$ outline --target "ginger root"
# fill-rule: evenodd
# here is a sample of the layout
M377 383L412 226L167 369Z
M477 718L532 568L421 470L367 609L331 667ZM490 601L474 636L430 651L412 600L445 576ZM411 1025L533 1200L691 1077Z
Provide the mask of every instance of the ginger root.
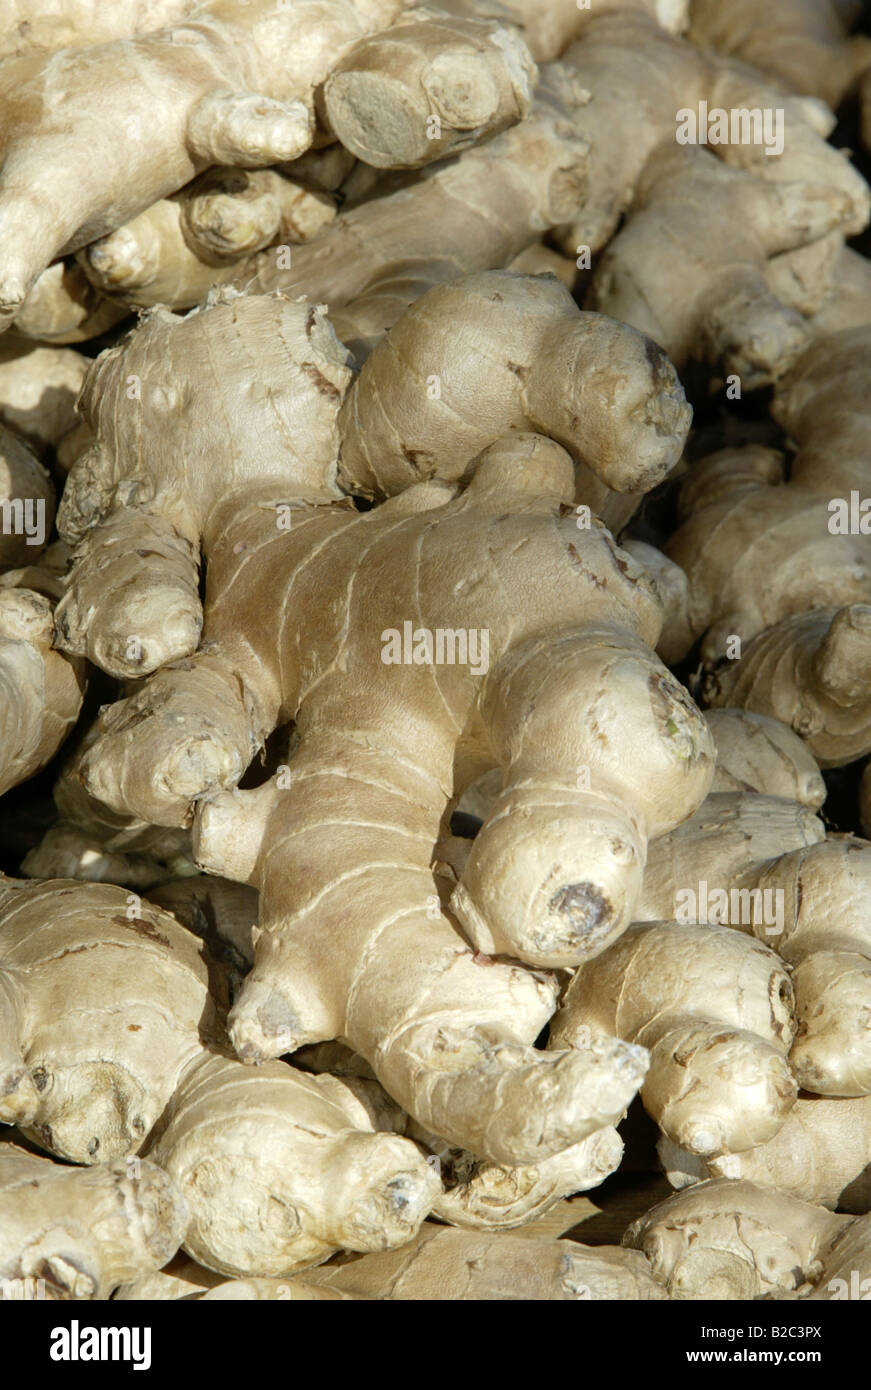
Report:
M660 1160L671 1184L679 1188L707 1177L745 1179L827 1208L859 1214L871 1212L871 1097L835 1098L800 1096L777 1134L766 1143L748 1151L716 1157L706 1162L683 1151L664 1138L659 1145Z
M24 338L57 345L77 343L106 333L127 317L128 311L123 304L116 304L99 292L74 260L59 260L42 272L34 283L16 314L13 322L15 332Z
M703 147L665 147L655 153L643 171L627 223L606 249L598 265L587 301L590 307L632 324L660 344L679 368L694 359L739 377L745 390L757 389L783 375L806 347L811 332L800 313L776 299L766 275L769 258L827 234L848 215L850 204L845 194L840 204L825 187L764 181L749 170L730 168ZM691 289L676 297L672 286L680 276Z
M61 48L82 47L151 32L176 22L199 4L199 0L113 0L110 6L99 0L0 0L0 57L4 58L39 49L54 51Z
M165 1108L185 1068L221 1036L221 978L213 969L214 1000L209 991L210 964L201 943L165 912L114 886L57 880L30 884L6 879L0 886L0 1097L0 1121L17 1124L26 1136L58 1156L79 1163L106 1161L138 1152ZM77 1000L75 1012L64 1006L68 1000Z
M37 345L9 334L0 341L0 421L20 436L41 456L48 447L55 447L77 424L78 418L75 407L88 364L87 359L74 350Z
M792 970L798 1028L790 1054L791 1068L804 1091L832 1096L857 1096L871 1093L871 1038L866 1024L871 1012L871 944L866 907L871 886L871 843L849 836L820 837L808 815L797 812L792 827L789 803L725 794L709 797L699 812L651 847L638 914L648 921L679 909L682 900L693 905L685 919L727 925L755 937L777 952Z
M860 35L851 38L838 0L777 0L761 10L752 0L731 0L726 7L718 0L692 0L689 39L694 43L737 58L764 71L794 91L814 96L836 109L859 75L871 66L871 40Z
M55 495L49 474L26 444L12 431L0 426L0 551L0 567L7 568L35 563L48 542L55 516Z
M795 802L814 811L819 810L826 797L827 789L817 764L801 739L779 721L742 709L720 709L707 711L706 721L716 743L717 757L712 792L753 791L768 796Z
M83 662L69 658L54 649L54 601L61 590L56 574L48 568L34 566L5 572L0 581L0 794L30 777L48 762L71 732L81 710L87 679Z
M517 28L482 18L466 18L417 9L382 32L368 36L335 65L322 90L327 126L346 148L371 167L416 168L454 154L522 120L528 115L537 69Z
M224 1053L225 982L200 943L168 913L113 886L56 881L29 885L6 880L0 893L0 1118L58 1156L88 1165L143 1152L173 1175L190 1211L184 1247L206 1265L228 1274L281 1274L326 1259L339 1248L366 1251L401 1245L415 1234L441 1187L417 1145L402 1136L405 1120L374 1083L308 1076L278 1060L254 1071Z
M306 1278L311 1284L371 1299L444 1301L555 1300L562 1301L663 1299L668 1296L648 1271L643 1255L613 1246L587 1247L568 1240L532 1239L504 1234L486 1235L425 1225L416 1238L402 1249L383 1255L369 1255L336 1268L312 1271Z
M488 452L461 495L442 483L422 484L366 513L329 506L299 510L289 532L278 532L267 509L228 516L210 558L204 646L194 659L159 671L128 700L106 710L78 771L90 792L117 810L169 825L195 819L195 854L204 868L260 887L261 913L256 962L230 1017L234 1044L251 1063L318 1041L342 1037L369 1061L385 1087L424 1128L479 1156L516 1166L552 1156L621 1116L644 1072L644 1052L611 1039L584 1054L542 1054L531 1046L555 1006L553 978L483 957L499 953L546 965L574 964L603 949L632 920L648 836L663 832L700 804L711 779L713 745L698 711L644 643L656 640L660 610L646 579L600 528L577 529L570 458L553 442L518 434ZM478 949L474 954L439 910L431 864L452 799L496 757L506 783L453 894L452 909ZM487 670L468 663L384 662L385 632L401 631L407 612L428 630L487 632ZM295 713L297 747L284 771L255 791L232 791L259 740ZM294 654L288 664L282 633L254 597L265 585L280 608L294 605ZM346 599L326 609L310 596L336 590L344 573L355 577ZM476 582L456 585L454 555Z
M640 1090L644 1107L670 1140L692 1153L707 1157L750 1150L774 1136L784 1123L798 1093L786 1058L794 1035L793 994L788 973L772 950L722 929L665 921L634 925L615 945L575 973L551 1029L549 1046L588 1048L602 1035L616 1035L650 1049L650 1068Z
M438 1176L414 1144L400 1135L401 1119L380 1103L376 1083L352 1083L329 1076L311 1077L276 1060L252 1071L234 1059L212 1056L194 1065L180 1082L148 1153L171 1177L186 1200L190 1216L184 1239L184 1250L206 1267L231 1276L279 1276L323 1261L340 1248L358 1251L380 1251L404 1245L414 1236L441 1188ZM391 1121L397 1132L384 1132Z
M78 253L78 261L89 281L105 295L122 304L145 308L160 304L176 309L187 309L201 302L213 286L231 282L237 275L239 261L273 242L296 244L316 236L335 216L335 205L326 195L303 188L272 168L248 171L215 167L175 197L160 200L120 228L95 241Z
M68 1167L34 1155L10 1143L0 1143L0 1278L6 1299L43 1297L52 1300L107 1299L116 1287L156 1272L175 1254L183 1237L188 1217L186 1204L169 1176L153 1162L139 1160L104 1162L87 1169Z
M275 296L225 297L181 319L156 309L126 341L103 355L87 375L81 406L96 440L70 472L58 518L59 531L76 549L70 582L57 614L58 644L120 677L139 676L195 651L202 626L197 566L201 546L206 556L227 520L249 513L287 530L295 507L338 500L348 493L383 496L429 477L460 478L487 447L509 431L537 430L559 440L576 462L578 502L592 505L610 490L642 492L666 475L680 455L690 420L683 392L667 359L639 333L596 314L580 314L564 286L550 280L496 272L433 291L414 307L353 381L344 350L320 308ZM468 317L469 350L457 359L454 323L458 312ZM205 421L200 408L205 391L224 404ZM256 354L258 388L251 390L251 354ZM482 415L479 392L486 391L493 405ZM438 388L420 385L420 373Z
M647 1255L654 1276L664 1284L671 1299L751 1299L773 1291L789 1292L823 1275L833 1244L843 1239L852 1224L848 1216L835 1216L826 1209L744 1179L721 1179L701 1182L665 1200L629 1226L622 1243Z
M345 52L368 32L393 21L403 8L400 0L290 0L214 0L198 7L194 16L153 32L44 56L36 51L5 63L0 74L0 108L3 112L2 171L0 178L0 248L3 258L0 311L7 322L19 309L34 281L51 261L111 231L187 183L212 163L259 167L293 159L309 147L314 131L314 91ZM63 100L51 101L51 91L63 72ZM94 91L99 93L101 123L93 121Z

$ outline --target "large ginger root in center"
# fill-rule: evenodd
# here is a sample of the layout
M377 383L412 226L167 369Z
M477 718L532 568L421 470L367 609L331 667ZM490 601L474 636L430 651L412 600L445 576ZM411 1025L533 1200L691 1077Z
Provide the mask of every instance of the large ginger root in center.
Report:
M443 483L422 484L364 514L326 506L296 512L289 533L277 532L268 513L226 514L209 558L204 646L194 659L156 673L132 698L107 710L79 771L92 795L148 820L178 825L204 797L195 826L199 860L210 870L253 882L262 890L256 963L231 1014L232 1036L242 1058L254 1062L320 1040L342 1037L370 1062L385 1087L427 1130L473 1153L517 1165L553 1155L619 1116L642 1078L643 1054L630 1045L605 1040L586 1052L542 1054L531 1046L555 1006L555 980L487 957L498 952L540 965L571 965L603 949L631 921L649 837L684 819L705 795L712 774L710 737L694 706L645 645L656 640L661 613L651 586L602 528L577 529L570 459L559 446L535 436L518 436L488 452L460 497ZM452 906L476 953L439 911L430 864L451 806L464 784L495 763L505 784L453 895ZM293 716L297 745L286 774L253 791L218 793L238 780L258 740ZM439 664L436 646L448 631L468 645Z

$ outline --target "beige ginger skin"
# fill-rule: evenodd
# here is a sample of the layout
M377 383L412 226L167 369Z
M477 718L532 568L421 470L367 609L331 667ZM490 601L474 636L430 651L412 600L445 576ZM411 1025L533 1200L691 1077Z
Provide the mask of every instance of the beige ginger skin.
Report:
M166 1106L185 1068L211 1043L220 1042L220 977L213 980L219 999L213 1000L209 991L209 962L201 944L168 914L117 887L60 880L24 884L6 880L0 894L2 970L2 1097L0 1117L58 1156L80 1164L107 1160L138 1152ZM91 999L89 1008L70 1011L67 1001Z
M871 1097L841 1098L800 1095L786 1120L774 1138L754 1149L705 1161L687 1153L664 1138L659 1144L659 1158L671 1184L679 1188L708 1177L742 1178L769 1187L774 1187L801 1200L861 1215L871 1210L871 1167L868 1160L871 1149Z
M294 510L289 531L277 528L275 508L288 500L288 484L254 490L249 510L230 500L213 512L205 645L193 660L164 670L129 701L108 709L79 770L91 792L118 810L162 824L183 824L205 796L197 830L200 860L211 870L256 883L263 895L257 964L233 1013L233 1040L251 1062L321 1039L344 1037L372 1063L384 1085L426 1129L481 1156L516 1165L554 1155L620 1116L640 1079L641 1054L608 1043L603 1054L568 1058L545 1133L530 1119L538 1090L559 1062L530 1048L554 1005L554 981L516 967L477 961L446 918L426 912L434 891L430 862L452 799L488 762L512 769L502 797L454 894L453 909L480 952L512 954L536 966L574 962L601 948L630 921L648 836L688 814L705 794L712 772L710 738L696 711L648 650L660 622L658 600L601 528L579 529L570 499L575 486L569 456L551 441L520 436L481 465L462 496L443 483L425 484L366 514L335 506ZM488 671L384 664L382 633L401 626L408 612L429 627L488 631ZM287 789L274 782L255 793L229 793L270 729L296 714L299 742ZM447 465L478 452L516 409L512 371L492 418L474 429L468 407L441 444ZM486 310L514 312L514 294L544 304L565 293L556 283L497 276L467 283ZM338 879L324 850L326 823L337 814L380 831L335 830L358 867ZM591 378L589 421L598 457L619 466L619 437L613 421L598 436L597 380ZM356 575L349 607L312 605L306 595L333 589L345 566ZM289 613L318 615L308 631L301 615L287 644L261 594ZM442 1026L419 1010L436 986L444 999ZM459 554L476 584L445 585ZM623 721L616 691L635 690L633 720ZM480 1099L503 1087L499 1125ZM604 738L590 743L587 710L595 704ZM321 944L328 929L337 939L328 977ZM102 419L112 420L108 375L103 378ZM379 971L367 970L370 943L379 937ZM627 768L644 765L645 779L626 784ZM591 767L591 791L577 786L584 765ZM446 370L440 413L455 388ZM508 536L525 537L522 565ZM563 402L542 400L558 424ZM219 308L181 323L197 327ZM492 554L512 557L494 570ZM384 460L401 466L400 448ZM369 691L363 719L359 689Z
M122 227L95 241L78 253L78 262L91 284L118 303L143 308L161 304L174 309L190 308L204 300L212 287L235 279L239 261L274 242L291 246L314 238L335 216L335 202L327 195L304 187L276 169L247 170L216 167L208 171L181 193L155 203Z
M0 420L41 456L48 447L55 447L79 423L75 407L88 364L87 359L73 349L38 345L8 333L0 343Z
M413 1143L400 1135L404 1119L386 1100L374 1082L355 1083L328 1076L311 1077L277 1060L250 1070L231 1057L211 1056L196 1063L182 1079L147 1153L168 1172L184 1197L191 1217L184 1238L184 1250L206 1267L229 1276L278 1276L322 1262L337 1250L380 1251L403 1245L413 1237L442 1187L437 1174Z
M797 1033L789 1055L792 1069L803 1091L832 1096L857 1096L871 1093L871 1039L867 1023L871 1006L871 944L865 908L871 883L871 844L854 836L832 835L825 839L823 825L795 803L751 794L711 794L697 813L651 846L637 915L644 920L656 920L665 912L674 912L682 889L695 891L703 881L706 885L707 919L739 930L770 946L790 966L796 1001ZM722 910L722 894L735 901L740 911Z
M631 1224L623 1239L624 1245L645 1252L655 1277L664 1283L672 1299L751 1299L773 1293L782 1298L828 1300L863 1299L871 1290L871 1216L836 1215L822 1207L740 1176L704 1181L673 1196Z
M641 175L626 224L610 242L598 263L587 305L634 325L660 344L679 368L694 359L739 377L744 390L757 389L782 376L805 349L811 333L801 313L778 298L767 277L770 258L822 237L850 215L850 200L846 192L839 203L827 187L761 180L755 171L729 167L704 147L671 145L656 150ZM683 275L693 290L677 296L673 292L674 280ZM705 233L700 237L699 220L704 215Z
M28 884L6 880L0 895L0 1118L55 1155L87 1165L143 1153L173 1175L189 1214L184 1247L203 1263L226 1274L285 1273L326 1259L338 1249L383 1250L411 1239L435 1200L441 1184L417 1145L400 1135L405 1121L374 1083L307 1076L279 1060L252 1071L229 1054L223 1035L222 978L199 941L167 913L116 887L59 880Z
M663 480L680 456L691 418L681 387L667 359L643 335L596 314L580 314L563 285L547 279L503 273L471 278L425 295L356 377L322 310L275 296L227 297L181 319L156 309L126 341L102 356L88 374L81 405L96 439L70 473L59 514L60 532L77 547L67 592L58 611L58 645L121 678L137 677L195 651L202 627L197 562L220 536L225 516L282 505L285 525L297 504L340 501L347 492L381 498L429 477L459 479L489 444L510 431L535 431L557 439L575 460L577 501L594 507L601 492L638 493ZM459 313L472 324L462 372L456 363L454 322ZM205 421L199 405L205 396L223 403ZM421 388L420 381L439 381L438 393ZM490 409L479 409L485 390Z
M703 101L726 107L784 105L786 133L783 155L766 158L758 146L716 146L716 153L730 166L751 169L758 179L797 185L792 196L809 195L828 203L833 226L842 220L845 233L861 230L868 218L868 187L842 154L827 145L800 102L773 91L757 73L709 56L665 31L647 14L598 6L587 16L582 37L564 52L560 61L544 66L529 118L478 149L470 150L417 183L340 216L320 241L296 255L289 269L268 252L257 258L257 287L304 291L338 309L364 296L374 312L381 298L380 331L389 327L413 298L449 277L504 265L549 228L563 225L567 251L576 256L580 244L599 251L613 235L651 155L674 144L676 109ZM772 210L779 204L760 191L760 202ZM819 208L808 239L818 235ZM784 191L780 206L789 206L790 191Z
M87 680L84 662L69 658L54 648L54 605L63 588L55 570L37 564L5 572L0 578L0 794L24 781L48 763L70 733L80 713Z
M646 1109L670 1140L692 1153L707 1157L749 1150L774 1137L795 1103L797 1088L786 1057L794 1034L793 997L788 971L772 950L726 929L663 921L635 925L605 952L575 973L551 1030L549 1047L587 1047L602 1035L615 1034L650 1049L650 1067L640 1092Z
M702 699L712 707L740 706L783 722L803 738L816 761L824 768L844 765L871 751L868 690L871 655L871 568L868 537L848 514L852 502L864 498L867 468L868 361L871 344L871 279L864 258L842 249L828 274L815 256L802 256L778 270L779 292L810 314L811 344L777 386L771 411L796 450L788 465L782 453L755 444L724 449L700 461L683 485L680 498L682 523L664 549L685 574L684 585L675 585L669 628L662 649L670 661L681 659L699 636L707 674ZM727 653L728 638L740 638L740 660Z
M720 1178L697 1184L665 1200L630 1225L623 1239L624 1246L645 1252L654 1276L663 1282L671 1298L686 1300L753 1299L769 1292L788 1293L808 1282L824 1278L832 1255L851 1227L864 1224L746 1179Z
M189 1217L183 1197L166 1173L154 1163L145 1160L103 1162L87 1169L68 1167L37 1156L11 1143L0 1143L0 1280L12 1282L4 1297L13 1298L18 1285L21 1298L39 1296L40 1280L47 1300L107 1299L117 1286L154 1274L177 1252Z
M233 1012L233 1036L242 1056L252 1061L339 1035L369 1059L385 1086L426 1128L470 1150L511 1164L546 1157L609 1122L626 1106L593 1103L618 1056L576 1056L576 1100L567 1074L563 1102L577 1111L571 1120L550 1109L551 1130L533 1140L521 1098L554 1063L529 1047L554 1005L553 982L508 965L479 963L446 919L426 912L434 885L429 865L452 794L456 753L473 776L485 756L483 736L511 774L453 898L453 907L479 948L557 964L602 948L628 922L645 852L639 833L679 798L686 809L705 793L711 772L708 733L685 697L637 636L592 618L613 610L610 588L620 592L621 625L636 602L639 633L656 613L655 600L615 563L608 533L556 527L561 488L571 489L571 466L556 446L520 440L501 455L494 450L464 494L453 502L445 485L423 485L363 516L334 509L303 512L288 535L258 519L226 532L226 574L216 553L209 566L216 594L233 587L233 605L221 603L221 626L207 628L208 647L184 670L166 667L133 699L108 711L82 771L93 793L166 819L184 817L200 782L244 769L252 729L236 676L251 664L235 665L236 602L250 612L254 585L289 595L300 612L347 560L357 572L352 607L335 612L336 631L356 633L337 667L334 636L321 614L297 657L275 642L275 624L265 610L262 640L249 628L245 643L269 681L269 726L294 704L300 745L290 764L290 787L273 780L258 791L210 795L195 826L199 860L209 869L256 883L262 894L257 963ZM427 626L487 626L493 675L482 681L464 667L389 666L381 662L382 634L409 603L402 590L422 562L435 585L449 554L501 553L488 534L509 501L512 477L519 492L512 524L525 538L538 589L533 607L518 561L489 578L482 565L471 597L456 592ZM608 688L638 690L634 726L614 734L613 752L589 744L587 704L575 695L567 720L566 683L599 707L599 727L606 728ZM582 625L546 636L557 594L546 587L551 572L564 612L573 587ZM624 784L626 738L647 767L645 803ZM559 479L550 499L529 492L529 450ZM337 878L323 849L327 824L336 818L346 872ZM505 1088L498 1129L488 1130L480 1098L495 1084ZM424 1016L415 1022L415 998L434 1002L436 987L443 1000L437 1037ZM170 802L161 766L185 771ZM328 929L335 937L328 974L321 944ZM577 767L591 766L591 791L579 790ZM437 1072L425 1063L433 1047L445 1054ZM377 973L367 969L374 937L379 941ZM502 631L509 611L514 638L507 651ZM212 690L221 692L222 712L206 708ZM384 971L390 977L389 1007L378 984ZM622 1057L637 1084L635 1052ZM361 722L360 683L371 692ZM580 1076L593 1063L588 1096ZM456 728L470 730L455 752Z
M0 241L4 264L0 288L0 310L9 321L39 274L55 258L112 231L156 201L180 189L211 163L262 167L295 158L309 147L314 131L314 90L347 49L373 29L391 23L404 8L400 0L212 0L164 28L83 48L70 48L46 55L36 49L4 64L0 80L0 108L3 112L2 171L0 178ZM69 156L69 140L79 140L86 162ZM63 84L63 100L47 103L46 92ZM93 92L99 91L101 123L93 122Z
M863 35L851 36L839 0L777 0L762 10L750 0L737 0L725 7L716 0L692 0L689 40L755 66L780 81L791 90L819 98L835 110L859 76L871 66L871 42Z
M63 48L86 46L154 31L175 22L195 7L197 0L114 0L110 6L98 0L3 0L0 4L0 57L17 56L34 49L53 51Z
M407 1247L384 1255L367 1256L337 1268L312 1272L306 1279L315 1285L378 1300L493 1301L515 1300L540 1301L659 1300L667 1296L661 1285L651 1276L647 1263L639 1253L613 1246L586 1247L572 1241L448 1230L427 1224Z

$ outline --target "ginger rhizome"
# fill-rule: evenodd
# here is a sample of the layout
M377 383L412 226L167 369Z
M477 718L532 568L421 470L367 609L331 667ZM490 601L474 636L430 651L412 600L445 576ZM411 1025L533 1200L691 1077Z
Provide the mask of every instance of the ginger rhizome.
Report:
M439 1177L414 1144L401 1136L402 1116L379 1103L380 1088L374 1083L351 1083L329 1076L311 1077L276 1060L253 1070L230 1058L209 1057L196 1064L183 1079L171 1101L148 1155L170 1174L186 1201L190 1216L183 1247L208 1268L230 1275L276 1276L323 1261L340 1248L370 1252L404 1245L416 1232L440 1190Z
M148 308L160 303L174 309L190 308L203 300L213 286L231 282L237 276L239 261L278 240L285 248L312 239L335 217L335 202L326 195L302 186L276 169L246 170L214 168L178 195L155 203L130 222L87 246L77 256L88 279L104 294L121 304Z
M781 722L743 709L719 709L706 712L706 722L715 740L717 756L712 793L754 791L765 796L798 803L811 810L818 810L826 799L827 789L817 764L801 739ZM753 802L737 804L749 807Z
M871 282L863 259L843 251L811 317L812 342L776 388L772 413L797 451L788 463L782 453L757 444L729 447L706 457L692 471L680 490L681 525L665 546L668 555L687 576L672 612L672 637L664 649L671 660L681 659L699 636L706 670L704 700L715 708L738 705L780 720L798 732L821 767L841 766L871 751L867 689L869 612L871 603L871 550L857 508L865 496Z
M97 0L3 0L0 4L0 57L18 56L31 50L55 51L62 48L86 46L154 31L176 22L197 6L200 0L115 0L108 6Z
M453 154L522 120L528 113L537 70L521 34L513 25L413 10L388 29L363 39L335 65L324 85L323 98L328 128L356 157L372 167L416 168Z
M248 511L285 532L297 506L341 500L346 493L387 496L427 477L460 478L487 446L511 430L534 430L558 440L575 460L577 501L592 506L610 491L638 494L664 479L679 457L691 418L681 387L666 357L642 335L599 315L579 313L565 287L547 279L496 273L435 290L417 305L355 378L324 314L316 306L271 296L229 297L180 319L156 309L128 339L99 358L86 379L82 408L96 439L70 473L59 514L60 533L77 548L68 589L58 611L58 644L120 677L139 676L196 650L201 626L197 565L231 518ZM457 361L456 315L466 318L469 350ZM202 414L206 398L222 401L222 410Z
M657 1205L627 1228L623 1244L646 1254L655 1277L663 1282L671 1299L752 1299L771 1292L791 1292L823 1277L830 1260L851 1227L865 1224L748 1180L713 1179L693 1186Z
M0 144L0 241L5 265L0 285L0 311L7 322L17 312L37 277L52 261L110 233L214 164L258 168L289 162L307 151L317 132L316 95L331 72L364 40L402 18L406 5L399 0L208 0L185 15L170 15L166 27L47 55L36 48L3 64L0 86L4 138ZM399 69L393 90L423 81L444 120L444 138L428 144L432 157L519 119L526 110L535 69L518 30L482 20L455 20L429 12L418 17L419 36L410 54L398 42L373 55L363 47L359 64L361 78L371 62L375 82L383 64L388 87L394 67ZM469 62L485 63L493 97L476 105L468 90ZM396 149L386 155L397 166L407 161L407 142L397 127ZM99 91L100 124L93 122L93 92ZM343 86L333 100L343 110ZM63 73L62 98L54 96ZM361 105L350 94L352 111Z
M446 1223L479 1230L504 1230L523 1226L543 1216L566 1197L597 1187L619 1168L623 1154L623 1141L614 1126L605 1127L555 1155L529 1164L513 1165L496 1163L450 1145L410 1120L405 1132L425 1148L438 1168L443 1186L433 1206L433 1214ZM298 1055L300 1064L317 1072L370 1079L374 1076L366 1061L337 1042L302 1048Z
M734 0L726 7L717 0L692 0L689 39L694 43L751 64L774 77L791 90L819 98L834 110L871 64L871 40L862 35L850 36L843 5L837 0L779 0L762 10L750 0Z
M307 1282L369 1299L446 1301L543 1300L578 1301L662 1299L668 1295L652 1276L642 1254L612 1246L587 1247L572 1241L520 1237L507 1234L486 1235L425 1225L413 1242L390 1254L366 1256L337 1268L312 1271Z
M80 714L87 678L83 661L68 658L54 648L54 606L62 587L56 571L36 564L17 570L7 570L0 578L0 766L0 794L29 778L48 762L68 736Z
M646 1109L670 1140L693 1154L712 1156L752 1149L777 1134L796 1100L797 1088L786 1059L794 1033L793 994L788 972L772 950L724 929L665 921L634 925L616 944L574 974L551 1030L550 1047L587 1047L612 1033L650 1049L650 1066L640 1092Z
M694 358L738 377L744 390L756 389L783 375L805 348L811 332L800 312L779 300L766 275L770 258L820 237L838 225L850 210L846 194L839 204L828 188L780 181L763 182L753 170L730 168L704 148L675 146L657 151L644 168L627 223L607 247L597 267L588 301L589 305L637 327L660 344L679 368ZM683 275L689 288L678 297L674 293L675 280Z
M753 1149L704 1161L663 1139L658 1146L659 1157L670 1182L679 1188L708 1177L743 1178L765 1186L775 1187L802 1200L861 1215L871 1210L871 1165L868 1158L871 1141L871 1097L839 1098L800 1095L786 1120L773 1139Z
M15 315L13 326L17 336L47 344L61 345L78 343L110 331L128 316L129 311L123 303L116 303L104 296L99 288L92 284L79 264L73 258L66 258L55 262L39 275Z
M5 881L0 909L0 1116L42 1147L73 1162L93 1164L142 1152L173 1175L190 1212L185 1247L210 1267L229 1274L283 1273L326 1259L338 1248L368 1251L404 1244L416 1231L440 1191L439 1179L416 1144L401 1135L405 1121L374 1083L308 1076L278 1060L253 1072L229 1054L223 1035L224 983L202 944L168 913L116 887L59 881L27 884Z
M871 1008L871 943L865 911L871 885L871 843L841 834L825 838L822 825L794 803L759 796L724 793L709 796L696 814L651 846L638 913L646 921L685 908L684 920L728 925L771 947L791 967L798 1029L790 1054L791 1068L804 1091L826 1095L856 1096L871 1093L871 1040L865 1023Z
M186 1203L164 1170L148 1160L103 1162L86 1169L63 1166L6 1142L0 1144L0 1275L6 1300L45 1298L51 1300L107 1299L117 1286L154 1274L174 1255L181 1242L188 1219Z
M221 1041L220 977L213 980L219 999L209 993L209 962L201 944L168 914L115 886L53 881L25 884L9 880L2 884L0 943L2 994L2 1075L0 1119L14 1124L43 1148L74 1162L90 1163L138 1152L165 1108L183 1072L209 1042ZM64 1001L78 1000L75 1012L64 1007Z
M15 311L39 273L63 250L73 250L120 225L159 199L178 190L211 163L267 165L296 157L312 143L314 90L343 52L373 27L391 22L403 8L397 0L335 0L330 6L260 0L252 5L230 0L199 6L194 18L147 34L56 53L49 60L37 51L4 64L0 96L4 109L3 171L0 186L0 230L5 260L0 302L7 315ZM46 101L47 86L61 67L64 73L63 101ZM87 163L70 157L68 142L78 137ZM99 91L102 125L96 129L92 117L94 91Z
M660 152L674 151L676 111L706 102L724 108L778 108L784 111L783 152L769 158L762 144L711 145L715 154L739 174L723 178L724 197L731 203L733 187L746 202L753 228L752 245L737 248L718 217L704 223L704 199L693 205L694 307L706 292L719 296L721 313L717 331L724 347L751 320L752 308L741 293L750 283L761 323L764 298L788 343L794 343L799 320L769 294L763 297L759 274L768 246L815 240L830 226L849 236L866 225L871 202L866 184L842 153L825 143L830 124L814 112L815 126L801 101L773 90L763 78L674 38L643 13L603 11L600 5L585 18L582 37L542 71L529 118L412 184L343 213L325 233L288 260L269 250L257 257L253 282L261 291L279 288L325 301L337 318L338 332L360 356L372 348L412 301L433 286L467 273L504 266L548 229L556 231L567 254L594 253L607 244L631 202L650 158ZM720 198L720 182L711 174L708 182ZM707 255L707 237L721 248ZM724 292L724 280L733 287L731 304ZM252 281L247 269L239 284ZM687 271L679 258L678 275Z
M208 552L205 642L194 659L164 668L127 701L107 709L78 769L90 792L114 808L160 824L184 824L197 803L196 850L205 868L257 884L262 893L257 962L232 1013L232 1032L239 1054L251 1062L338 1036L367 1058L388 1091L428 1130L480 1156L515 1165L553 1156L621 1115L644 1073L643 1052L615 1041L562 1058L531 1047L555 1005L555 980L509 964L484 962L479 953L512 955L535 965L573 964L604 948L631 921L649 834L662 833L699 805L713 772L710 734L685 692L652 655L661 609L647 580L599 526L577 527L572 461L561 447L537 436L518 435L490 449L462 495L443 482L422 484L362 515L341 506L299 507L288 531L276 527L274 506L225 507ZM506 774L503 791L455 890L451 906L479 952L474 955L439 908L430 864L454 796L493 762ZM287 770L255 792L231 791L269 730L295 715L297 746ZM401 645L409 613L425 634L464 631L482 645L440 666L424 644L405 661ZM476 293L498 313L515 285L551 300L560 287L506 276L474 282ZM592 374L588 437L597 457L621 465L614 425L597 437L599 383ZM463 427L459 445L472 457L509 415L495 408L493 420ZM256 595L266 592L294 619L290 645ZM463 456L449 434L441 447L456 471ZM516 373L505 372L505 405L513 408ZM441 410L455 389L446 369ZM312 595L343 593L327 608ZM544 1113L536 1097L545 1086L552 1098Z
M0 421L24 440L41 457L48 447L56 447L79 423L75 407L88 364L87 359L72 349L37 345L9 334L0 341Z
M55 494L50 476L27 444L12 431L0 425L0 513L2 517L2 530L0 534L0 567L5 568L36 563L50 536L55 514Z

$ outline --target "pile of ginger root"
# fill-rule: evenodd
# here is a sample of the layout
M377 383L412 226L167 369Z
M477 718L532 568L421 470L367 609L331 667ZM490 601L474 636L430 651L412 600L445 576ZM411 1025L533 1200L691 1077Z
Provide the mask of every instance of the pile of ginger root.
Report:
M663 1300L839 1299L871 1285L871 37L855 5L828 0L593 0L112 0L0 0L0 1301Z

